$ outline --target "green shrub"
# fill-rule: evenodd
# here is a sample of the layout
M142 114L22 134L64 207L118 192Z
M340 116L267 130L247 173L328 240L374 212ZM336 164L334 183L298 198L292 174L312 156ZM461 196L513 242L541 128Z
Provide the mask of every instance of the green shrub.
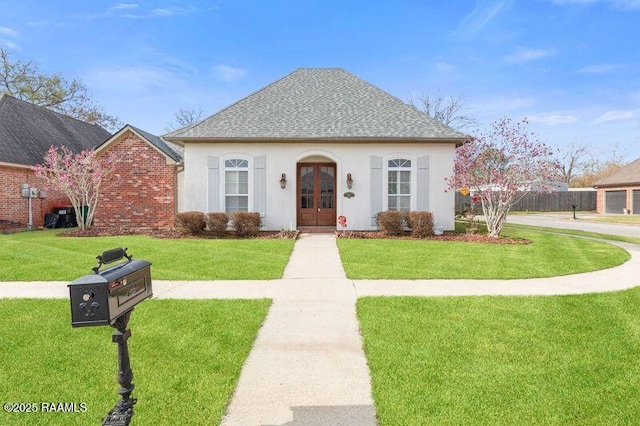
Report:
M395 236L402 234L403 230L404 218L405 214L400 211L392 211L382 211L377 214L377 220L378 230L386 235Z
M223 212L214 212L206 214L206 220L207 228L211 231L213 235L219 238L226 235L229 219L227 214Z
M412 236L415 238L424 238L430 236L434 234L433 216L431 212L425 211L412 211L407 214L406 218L408 227L411 229Z
M176 214L175 221L175 226L178 231L186 234L193 235L199 235L203 233L206 226L205 217L204 213L195 211L191 211L187 212L183 212Z
M232 220L232 227L238 237L254 237L258 236L260 230L261 224L260 214L256 212L248 212L238 211L233 213Z

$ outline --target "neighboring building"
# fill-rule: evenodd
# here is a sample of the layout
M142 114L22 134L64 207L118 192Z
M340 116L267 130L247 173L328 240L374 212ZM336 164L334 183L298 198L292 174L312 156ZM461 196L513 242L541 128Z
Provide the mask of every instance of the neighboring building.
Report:
M130 125L126 125L109 139L96 149L98 155L115 155L118 160L116 168L101 192L97 211L94 217L95 227L150 228L173 228L175 216L178 207L178 189L181 185L182 156L181 148L166 142L160 138Z
M318 69L302 68L294 72L198 123L165 135L164 139L184 146L184 210L210 212L256 211L262 215L264 229L271 230L320 226L335 227L338 215L347 216L348 228L360 230L375 229L375 214L385 210L420 210L433 212L435 225L454 229L454 191L446 191L445 177L452 174L455 148L465 140L466 136L419 111L380 89L341 69Z
M597 209L598 213L616 214L640 214L640 158L621 168L611 175L595 184L594 187L597 191Z
M21 194L22 185L26 184L30 188L35 188L35 198L31 198L32 222L34 226L42 225L45 213L51 212L54 205L69 205L68 199L61 194L50 191L42 192L43 186L31 170L32 166L43 162L44 156L51 145L58 146L64 145L75 152L93 148L110 137L110 133L98 126L89 124L59 113L23 101L8 95L0 95L0 224L14 224L18 226L27 226L29 214L29 198L23 198Z

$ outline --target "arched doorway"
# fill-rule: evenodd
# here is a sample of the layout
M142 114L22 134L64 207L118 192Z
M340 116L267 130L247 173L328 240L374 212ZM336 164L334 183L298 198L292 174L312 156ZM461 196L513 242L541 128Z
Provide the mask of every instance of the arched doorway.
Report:
M299 162L297 169L297 226L335 226L336 222L336 164L332 162Z

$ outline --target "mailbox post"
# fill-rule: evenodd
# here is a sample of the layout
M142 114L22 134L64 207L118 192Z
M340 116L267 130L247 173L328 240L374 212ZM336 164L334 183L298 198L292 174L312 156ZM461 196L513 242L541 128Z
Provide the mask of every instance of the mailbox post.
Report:
M73 327L109 325L115 329L111 340L118 345L118 382L120 386L118 394L122 397L103 420L103 425L129 425L133 414L133 407L136 402L131 396L134 386L132 382L133 374L130 363L127 341L132 332L127 327L133 310L136 305L152 296L150 269L151 263L143 260L133 260L124 247L106 251L96 257L99 263L93 268L94 273L78 278L68 285L70 291L71 317ZM127 260L101 271L103 265L114 263L123 259Z

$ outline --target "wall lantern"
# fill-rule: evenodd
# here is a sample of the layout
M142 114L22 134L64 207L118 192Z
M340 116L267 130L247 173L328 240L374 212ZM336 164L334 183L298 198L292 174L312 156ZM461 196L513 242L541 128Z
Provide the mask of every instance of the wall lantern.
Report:
M349 174L348 172L346 181L347 185L347 188L350 189L352 188L353 182L352 176L350 172Z
M287 182L286 178L286 174L284 173L282 173L281 178L279 181L281 189L285 189L286 187Z

